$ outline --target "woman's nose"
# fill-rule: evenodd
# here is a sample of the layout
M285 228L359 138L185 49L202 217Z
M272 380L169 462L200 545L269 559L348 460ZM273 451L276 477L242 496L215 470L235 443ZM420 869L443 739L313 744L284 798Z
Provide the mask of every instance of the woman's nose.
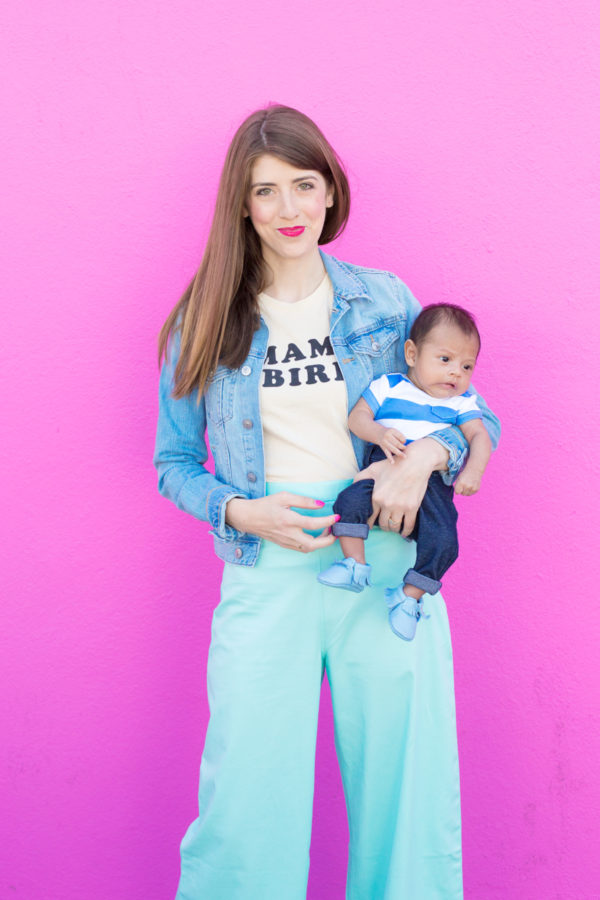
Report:
M283 218L290 219L295 218L298 214L297 206L292 195L282 194L281 198L280 215Z

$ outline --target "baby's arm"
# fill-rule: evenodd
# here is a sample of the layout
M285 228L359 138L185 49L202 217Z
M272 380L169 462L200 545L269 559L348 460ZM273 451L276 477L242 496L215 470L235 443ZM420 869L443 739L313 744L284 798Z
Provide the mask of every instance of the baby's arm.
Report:
M387 428L374 420L373 412L365 399L361 397L352 410L348 419L349 428L357 437L374 444L378 444L384 452L388 460L393 463L393 456L404 454L406 439L399 431L392 428Z
M492 449L491 441L487 431L481 419L472 419L459 426L469 443L470 451L467 463L455 482L454 489L457 494L472 495L478 491L481 483L481 479L491 455Z

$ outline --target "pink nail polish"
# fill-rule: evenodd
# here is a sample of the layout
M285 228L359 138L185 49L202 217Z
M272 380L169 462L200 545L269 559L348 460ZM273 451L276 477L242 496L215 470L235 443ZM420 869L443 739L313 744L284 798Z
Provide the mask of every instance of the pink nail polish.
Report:
M321 508L325 506L325 504L323 501L319 500L315 500L316 505Z
M335 522L338 522L340 520L341 516L342 515L336 514L335 517Z

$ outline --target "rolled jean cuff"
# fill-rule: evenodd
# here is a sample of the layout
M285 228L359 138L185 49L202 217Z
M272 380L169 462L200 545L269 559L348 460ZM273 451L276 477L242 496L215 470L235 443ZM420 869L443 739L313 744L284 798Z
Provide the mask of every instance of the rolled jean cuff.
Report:
M366 539L369 533L369 525L365 523L349 523L339 521L341 522L334 523L331 529L333 535L337 537L345 536Z
M435 594L440 590L442 583L422 574L418 573L414 569L410 569L406 574L404 578L404 584L409 584L429 594Z

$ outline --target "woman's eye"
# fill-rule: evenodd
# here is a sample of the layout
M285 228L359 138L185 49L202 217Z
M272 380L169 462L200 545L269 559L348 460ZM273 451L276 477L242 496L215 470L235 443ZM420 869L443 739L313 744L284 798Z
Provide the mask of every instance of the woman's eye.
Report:
M271 193L271 189L266 187L257 190L256 195L257 196L266 196Z
M305 191L313 189L314 185L312 183L308 182L303 182L298 185L299 189L303 191Z

